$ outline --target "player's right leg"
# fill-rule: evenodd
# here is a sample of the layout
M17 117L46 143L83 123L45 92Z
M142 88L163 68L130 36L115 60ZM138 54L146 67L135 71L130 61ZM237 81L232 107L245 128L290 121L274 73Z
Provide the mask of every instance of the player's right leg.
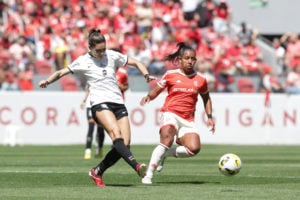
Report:
M162 158L163 158L165 153L168 149L168 147L162 144L158 144L160 145L156 146L152 153L148 168L145 176L142 180L142 183L145 184L152 184L153 173L157 168L158 163L160 163Z

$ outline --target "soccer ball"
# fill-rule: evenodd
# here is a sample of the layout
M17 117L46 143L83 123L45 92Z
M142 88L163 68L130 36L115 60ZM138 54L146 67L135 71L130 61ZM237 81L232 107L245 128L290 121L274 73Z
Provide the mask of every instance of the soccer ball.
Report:
M224 175L228 176L232 176L238 174L241 169L242 165L241 159L235 154L231 153L227 153L222 156L221 157L218 164L219 171Z

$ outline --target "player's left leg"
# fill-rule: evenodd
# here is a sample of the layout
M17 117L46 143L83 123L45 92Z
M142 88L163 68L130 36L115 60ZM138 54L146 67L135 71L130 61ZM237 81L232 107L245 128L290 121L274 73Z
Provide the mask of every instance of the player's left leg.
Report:
M166 156L171 156L179 158L191 157L197 155L201 148L201 146L199 134L195 133L186 133L188 134L184 134L182 137L178 138L177 142L181 145L178 146L170 149L169 150L166 154Z
M97 146L95 156L95 158L101 158L103 155L103 145L105 137L104 128L102 126L98 125L97 130L96 138L97 142Z
M198 131L195 127L194 122L190 122L178 117L177 117L180 122L180 126L178 130L177 138L176 143L180 146L170 148L166 153L162 160L161 161L158 165L156 170L159 172L162 171L164 162L166 158L167 157L171 157L182 158L195 156L200 150L201 148L200 135Z

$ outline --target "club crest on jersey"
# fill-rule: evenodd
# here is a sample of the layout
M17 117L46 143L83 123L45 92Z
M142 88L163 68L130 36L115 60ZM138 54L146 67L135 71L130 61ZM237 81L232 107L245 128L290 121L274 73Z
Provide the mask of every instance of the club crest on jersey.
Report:
M194 81L194 86L197 87L198 87L198 82L196 81Z

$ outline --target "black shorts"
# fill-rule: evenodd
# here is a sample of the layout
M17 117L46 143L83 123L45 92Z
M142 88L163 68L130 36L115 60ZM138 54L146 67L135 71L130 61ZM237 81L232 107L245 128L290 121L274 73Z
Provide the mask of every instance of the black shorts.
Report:
M108 103L103 103L92 106L91 111L92 109L92 115L94 119L98 124L101 123L97 120L96 116L96 112L99 111L106 110L110 110L115 116L117 120L121 119L123 117L128 116L128 112L124 104L119 104L107 102Z
M87 108L86 111L86 115L88 120L92 118L93 118L91 108Z

